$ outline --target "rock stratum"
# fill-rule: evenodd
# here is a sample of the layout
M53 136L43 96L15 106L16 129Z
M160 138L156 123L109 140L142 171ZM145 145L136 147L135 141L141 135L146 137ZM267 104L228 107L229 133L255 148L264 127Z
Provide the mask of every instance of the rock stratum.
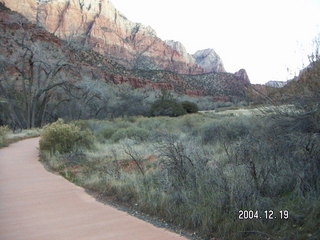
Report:
M166 70L184 74L198 74L212 72L225 72L222 62L219 56L212 49L199 51L193 56L189 54L181 43L173 41L163 41L157 36L155 31L149 26L145 26L139 23L135 23L129 20L115 8L113 4L108 0L22 0L18 1L10 0L1 0L7 7L22 14L33 23L43 27L48 31L60 38L71 41L76 41L80 44L90 48L97 52L113 59L130 69Z
M33 69L37 67L30 60L41 63L45 66L45 71L49 72L54 69L59 65L59 73L63 79L72 82L88 79L109 82L117 84L128 83L135 87L143 88L148 87L155 89L165 89L174 91L178 93L196 96L209 96L227 100L233 97L245 98L245 92L250 83L245 74L235 74L223 72L217 72L198 74L194 75L188 74L181 74L172 71L158 70L130 69L127 68L113 59L106 56L89 48L84 48L76 44L69 43L59 38L38 25L31 22L22 15L3 6L0 12L0 65L6 80L13 84L22 78L28 78L32 74ZM178 49L179 44L175 45ZM20 73L24 71L24 75ZM28 76L25 75L28 71Z
M151 28L130 22L114 8L110 1L104 0L99 1L53 0L42 1L28 0L15 1L9 0L0 0L4 4L1 11L0 34L1 41L0 50L0 59L8 80L21 77L15 69L21 68L22 57L27 49L31 49L42 62L55 66L58 60L64 62L58 74L63 74L63 78L75 82L85 78L119 84L128 83L135 87L171 90L181 94L196 96L211 96L217 99L228 101L234 97L245 98L245 93L250 81L244 69L234 74L225 72L220 58L211 50L205 50L196 54L201 61L197 65L195 58L189 54L181 43L174 41L163 41L156 37L155 33ZM219 64L209 68L209 62ZM142 48L148 45L147 49ZM82 40L82 45L78 43Z

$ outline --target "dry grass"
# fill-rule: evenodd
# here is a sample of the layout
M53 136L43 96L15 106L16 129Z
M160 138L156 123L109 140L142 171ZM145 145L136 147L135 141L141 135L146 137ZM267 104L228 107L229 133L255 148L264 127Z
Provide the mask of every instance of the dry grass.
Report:
M37 128L35 129L25 129L18 132L11 132L13 131L8 132L3 140L2 145L1 143L0 147L4 147L7 146L12 143L25 139L29 138L38 137L40 136L41 129Z
M319 148L315 147L307 153L304 149L304 139L315 144L320 141L317 134L308 139L308 134L299 129L294 132L279 128L279 121L287 121L280 114L280 109L267 108L267 113L260 117L264 111L247 109L243 110L227 110L232 112L213 112L188 115L177 118L161 117L154 118L134 117L112 121L94 121L82 122L83 126L91 130L97 136L93 149L81 151L83 158L80 162L78 152L45 160L68 179L103 196L111 196L115 200L184 228L195 231L206 238L237 239L303 239L310 234L318 238L320 232L314 228L319 222L320 207L316 200L320 193L316 190L320 181L316 173L309 179L306 174L303 162L307 159L312 160L315 165ZM267 221L263 219L239 221L237 212L241 209L253 209L263 211L269 209L276 211L285 209L289 211L292 217L285 221ZM123 129L140 128L148 130L150 137L140 140L124 135L116 142L111 138L114 131L100 132L107 128ZM295 181L296 176L300 176L302 182Z

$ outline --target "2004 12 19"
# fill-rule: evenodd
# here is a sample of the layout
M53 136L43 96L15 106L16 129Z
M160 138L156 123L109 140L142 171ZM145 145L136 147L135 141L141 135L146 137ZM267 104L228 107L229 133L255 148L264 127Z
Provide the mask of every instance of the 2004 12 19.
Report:
M260 212L257 210L239 210L238 218L239 220L256 219L265 219L269 220L280 219L288 219L289 217L289 211L287 210L274 211L272 210L267 210Z

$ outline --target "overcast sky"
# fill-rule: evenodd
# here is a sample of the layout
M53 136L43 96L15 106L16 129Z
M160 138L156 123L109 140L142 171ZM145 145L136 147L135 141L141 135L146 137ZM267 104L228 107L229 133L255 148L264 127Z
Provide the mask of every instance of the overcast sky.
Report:
M213 48L221 57L228 72L235 72L242 68L246 69L252 83L264 83L270 80L284 81L291 78L297 70L302 68L303 64L307 65L307 56L310 52L312 40L320 31L320 0L198 0L136 0L132 1L126 0L111 0L115 7L130 20L151 26L162 40L174 40L182 42L190 54L200 49Z

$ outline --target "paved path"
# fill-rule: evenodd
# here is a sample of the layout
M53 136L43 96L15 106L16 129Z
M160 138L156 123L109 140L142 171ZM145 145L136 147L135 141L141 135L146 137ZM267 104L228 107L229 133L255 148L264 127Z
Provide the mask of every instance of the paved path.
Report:
M38 162L38 151L37 149L39 138L34 138L15 143L6 148L0 150L0 240L101 240L185 240L185 238L164 229L159 228L116 209L98 202L93 198L84 192L82 188L78 187L61 177L46 171L40 162Z

